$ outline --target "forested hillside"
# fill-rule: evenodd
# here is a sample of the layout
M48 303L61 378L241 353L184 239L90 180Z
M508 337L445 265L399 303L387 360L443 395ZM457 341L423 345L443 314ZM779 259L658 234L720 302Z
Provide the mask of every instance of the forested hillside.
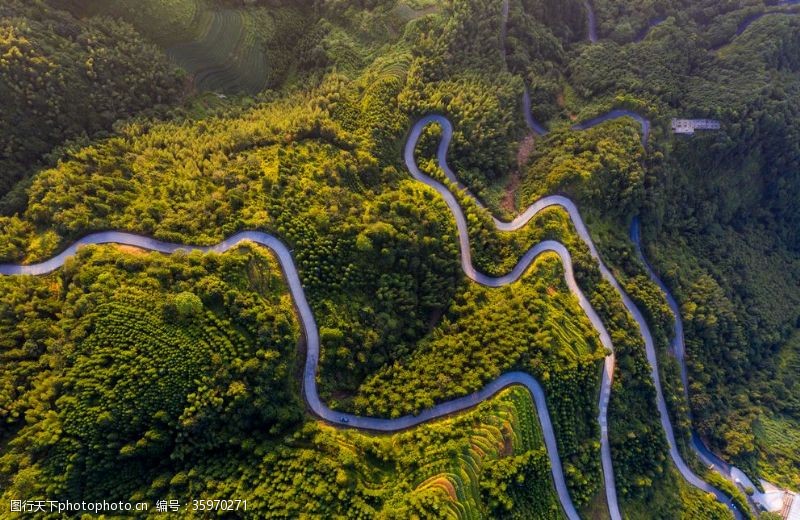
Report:
M143 111L155 112L177 99L182 89L181 80L163 54L127 24L117 20L94 18L79 20L64 11L50 8L43 0L24 1L6 0L0 6L0 97L4 101L0 116L0 195L5 195L15 183L41 163L44 155L67 140L83 138L83 145L92 136L111 130L113 124ZM23 195L19 193L13 200L3 199L0 208L5 212L16 210Z
M619 132L610 123L578 135L555 132L538 142L522 184L522 205L548 192L565 190L609 223L599 226L610 246L626 251L626 234L606 232L615 226L625 230L628 217L642 210L654 232L645 238L658 261L656 266L683 305L690 371L692 411L701 434L729 461L788 485L797 485L797 457L787 454L787 441L773 439L796 426L797 387L785 380L787 361L795 356L794 336L798 325L798 188L800 184L800 152L797 133L798 54L800 19L791 5L765 7L757 3L747 6L689 6L671 13L662 5L628 12L639 17L639 27L647 20L659 22L637 42L624 45L603 42L580 49L564 89L564 109L582 120L616 104L650 114L708 116L722 119L725 132L687 139L649 141L654 151L631 165L637 154L632 140L623 154L610 138ZM631 8L623 3L598 3L598 16ZM642 272L624 257L618 260L631 274ZM588 140L592 132L599 132L595 142Z
M429 124L413 154L424 173L448 186L464 210L474 266L491 277L507 274L530 246L556 239L569 250L577 283L610 334L616 357L607 426L617 493L624 518L729 518L728 509L684 480L670 457L641 331L562 207L549 207L513 233L498 231L491 215L509 219L545 195L564 194L577 203L603 258L653 329L663 389L681 453L694 471L749 509L743 493L701 464L689 448L692 428L725 460L778 484L800 487L800 385L800 234L800 17L792 4L592 0L600 40L591 44L584 1L536 0L499 0L321 0L314 1L142 0L7 0L0 7L0 95L0 144L0 263L45 261L90 232L118 229L180 244L213 245L243 229L272 233L289 248L321 336L317 384L322 401L335 411L394 418L476 392L502 374L516 369L533 375L543 386L569 494L583 518L607 518L598 400L605 349L553 254L539 256L518 282L492 289L469 281L462 270L454 215L438 191L412 178L401 157L409 129L423 114L444 114L454 127L447 163L487 210L447 179L435 158L443 129ZM563 518L534 402L525 388L512 387L463 413L393 434L378 434L325 423L308 411L300 378L307 348L295 307L275 258L265 248L246 244L226 253L164 255L110 245L85 247L52 275L0 277L0 507L19 497L80 500L248 499L249 512L269 518ZM687 347L689 399L684 398L678 364L669 352L673 321L663 293L647 276L627 237L630 221L640 215L646 254L681 304ZM687 138L671 136L668 119L678 116L719 118L723 130ZM631 110L653 122L647 139L640 121L626 117L576 129L612 109ZM534 136L521 110L527 89L532 115L549 133Z
M652 197L659 231L652 239L662 272L666 275L683 305L693 385L692 404L700 431L723 453L755 473L761 471L782 483L798 485L797 457L790 455L794 469L782 462L777 473L772 465L785 450L785 441L766 442L767 424L780 424L789 431L798 425L797 388L785 381L785 360L797 354L793 338L800 323L800 261L798 255L800 212L800 137L798 130L800 79L797 58L800 47L800 18L774 15L755 21L731 45L719 51L719 62L712 71L713 76L692 87L692 100L707 99L709 86L715 77L730 90L720 92L723 102L717 110L731 121L727 134L677 144L662 174L670 182L658 183Z

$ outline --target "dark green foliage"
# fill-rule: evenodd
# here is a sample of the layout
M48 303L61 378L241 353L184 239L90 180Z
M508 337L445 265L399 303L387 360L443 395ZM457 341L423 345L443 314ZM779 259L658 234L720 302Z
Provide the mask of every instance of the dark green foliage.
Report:
M481 493L492 517L531 519L537 518L548 519L561 515L560 505L551 503L549 509L542 508L538 500L531 500L536 497L546 495L549 490L546 484L549 476L549 464L545 450L525 452L525 454L496 460L487 470L487 474L481 482Z
M523 10L533 18L545 25L562 41L573 42L583 39L587 33L586 12L582 1L578 0L519 0Z
M601 304L599 311L612 326L609 332L612 336L617 357L617 362L609 412L610 435L614 460L614 470L618 492L625 498L638 498L654 492L653 487L662 478L670 463L666 454L667 448L666 441L656 410L655 391L650 374L650 367L645 356L643 340L638 334L638 327L621 304L613 298L613 288L603 282L601 289L607 303Z
M327 107L339 118L342 102L331 104L330 98L349 99L356 93L332 80L319 94L294 100L294 106L276 105L261 108L238 118L164 124L147 129L132 124L123 135L75 154L72 159L39 176L30 191L40 200L30 205L25 216L45 227L71 238L95 228L124 227L168 240L192 243L214 243L240 229L267 229L279 235L292 247L320 326L341 331L347 340L323 349L323 393L355 389L369 372L410 352L429 328L431 321L445 308L458 278L454 232L444 203L416 182L396 182L398 175L392 166L380 167L371 150L383 151L398 125L344 131L326 111L307 107ZM46 255L59 245L51 230L33 243L38 250L28 249L28 256ZM26 227L21 218L0 219L10 235ZM154 139L185 150L177 156L150 147ZM11 238L5 251L14 257L25 254ZM374 91L369 89L357 99L368 108ZM368 116L363 125L377 120Z
M765 9L755 3L694 3L683 12L668 4L636 7L618 2L595 2L602 27L604 19L621 31L629 14L632 28L642 27L654 17L669 16L640 43L623 45L606 41L583 48L571 67L565 110L578 114L591 114L617 103L646 112L657 121L653 116L711 116L723 120L723 131L661 144L653 139L644 164L648 171L643 184L645 196L619 214L630 215L642 204L656 229L647 241L654 245L648 255L657 257L657 271L665 278L683 307L688 353L691 405L696 425L715 451L755 474L757 467L766 468L764 457L777 460L766 442L757 442L758 417L764 413L780 422L793 419L794 390L773 376L777 369L776 356L798 324L797 260L798 198L800 194L797 93L798 17L777 11L745 25ZM686 443L687 430L674 362L663 356L671 331L658 316L648 311L660 350L662 378L680 442ZM617 234L601 246L630 275L643 273L624 256L622 243L627 237ZM611 228L615 204L605 204L572 188L569 192L603 214L601 228ZM529 200L553 190L547 180L559 168L544 166L539 176L528 181L538 190ZM627 284L646 311L654 309L652 297L637 289L641 284L630 280ZM786 465L772 476L790 484L794 478ZM607 197L621 193L602 182L594 193ZM614 34L605 33L621 42L632 39L630 35ZM536 172L537 150L528 171Z
M504 52L509 70L523 77L530 93L533 113L537 120L545 122L556 116L559 112L556 102L561 89L563 67L567 59L564 42L555 35L559 33L559 22L539 17L536 12L544 6L529 5L538 2L510 2L510 10L507 25L507 33ZM552 10L560 15L567 15L574 12L564 5Z
M243 228L272 231L291 247L323 337L319 388L330 405L392 416L472 391L507 369L529 370L545 385L571 494L578 505L594 504L601 488L596 417L599 347L550 257L514 288L490 291L462 283L451 216L438 195L407 178L399 158L404 135L415 116L444 112L456 126L449 159L462 181L492 206L515 170L522 174L522 205L548 193L565 192L577 200L605 258L646 313L656 337L664 387L681 445L689 430L675 363L664 357L672 326L662 300L614 229L643 208L655 263L685 307L693 414L714 448L750 470L794 484L798 402L792 332L797 328L798 160L798 21L782 14L766 15L733 39L740 24L764 9L759 2L629 2L593 0L605 41L588 46L583 1L513 0L504 38L499 1L323 1L312 6L274 2L171 2L117 0L94 5L131 22L163 47L200 40L183 55L212 89L280 87L253 100L228 100L224 115L115 125L115 136L61 153L64 160L17 190L27 209L0 219L0 258L39 261L92 229L121 228L172 241L211 244ZM278 273L256 251L165 259L110 253L92 249L48 279L1 279L0 329L2 425L0 483L16 492L46 489L49 496L234 497L247 490L264 516L430 517L439 515L546 517L558 514L529 399L514 398L516 420L489 403L454 420L393 436L374 437L301 422L302 405L294 376L297 330ZM527 248L545 238L562 240L572 253L578 282L605 319L619 356L610 419L613 457L625 515L634 518L721 518L726 513L710 498L689 489L669 466L639 332L560 210L547 210L517 234L497 234L490 217L458 193L468 218L475 264L486 273L505 274ZM123 23L54 13L54 24L13 2L0 10L24 12L4 37L18 46L29 29L32 56L64 73L40 91L69 103L49 112L79 124L46 141L23 124L36 159L67 138L102 129L142 108L174 99L177 90L161 56ZM578 134L565 128L614 106L638 110L655 120L649 151L641 147L636 126L621 120ZM719 117L724 127L718 134L667 142L664 122L672 115ZM526 83L534 100L534 114L555 130L529 153L518 153L517 140L524 134L519 100ZM110 107L84 76L90 52L101 85L130 96ZM441 179L431 160L439 135L432 127L420 142L421 167ZM651 20L667 16L641 43L630 43ZM10 84L32 85L22 64ZM83 2L61 0L58 4L78 10ZM107 79L120 62L125 75ZM156 83L141 85L139 71ZM123 466L119 479L103 478ZM1 135L15 135L13 120Z
M180 81L157 49L146 43L129 25L105 19L91 18L79 20L65 12L50 8L40 0L29 2L10 0L0 6L0 94L4 109L0 113L0 171L0 194L5 194L13 184L40 162L42 156L69 139L82 138L110 130L115 122L145 110L173 102L180 92Z
M575 370L579 365L595 361L603 353L594 332L565 286L556 259L548 258L537 263L530 274L517 284L499 289L487 289L470 285L460 290L453 305L442 322L412 356L399 363L388 365L365 383L355 401L357 410L369 415L400 415L417 412L453 395L464 395L477 390L502 373L514 368L530 369L546 386L559 370ZM443 356L449 360L445 368L434 361Z
M519 113L519 102L522 91L522 83L505 69L505 49L500 37L502 20L499 2L480 0L475 2L455 2L448 4L439 18L430 17L415 25L414 59L410 66L404 91L400 94L400 108L415 117L432 112L446 114L454 124L454 137L449 152L450 164L457 170L462 181L480 195L493 182L505 176L511 168L514 149L510 138L520 133L523 121ZM431 146L435 140L430 136L426 146Z
M685 315L692 407L698 427L713 447L754 473L763 455L768 456L770 448L764 443L756 444L755 419L764 412L792 415L797 393L775 378L777 355L797 325L800 296L795 287L800 275L797 257L797 226L800 216L796 202L800 187L797 118L800 111L796 94L800 85L788 71L797 69L793 61L798 20L776 14L753 23L733 44L719 51L719 61L711 71L712 78L739 77L729 88L719 89L720 113L734 115L725 134L676 143L672 159L658 177L652 197L654 224L659 226L658 240L650 239L659 270L674 290ZM763 84L773 76L777 86ZM707 91L702 102L709 103Z
M234 6L229 3L197 0L179 0L166 4L151 0L127 0L79 1L78 11L109 16L126 21L163 47L171 60L188 73L195 88L201 91L256 94L267 88L277 88L283 85L290 71L296 64L296 55L306 36L316 36L311 30L317 18L291 2L273 2L280 5L257 7L249 4Z
M510 491L519 512L534 518L562 518L561 510L551 484L549 462L544 454L541 433L530 395L523 388L511 388L459 417L423 425L407 432L379 436L348 430L341 431L311 422L276 444L255 445L252 456L229 462L215 461L201 466L189 475L183 485L169 485L169 494L175 498L202 491L221 498L247 489L249 509L271 518L307 516L322 517L405 519L410 518L444 518L459 513L475 518L493 518L492 510L482 492L482 483L501 478L496 465L507 465L505 461L524 461L525 486L517 486ZM213 488L206 487L208 481L214 481Z

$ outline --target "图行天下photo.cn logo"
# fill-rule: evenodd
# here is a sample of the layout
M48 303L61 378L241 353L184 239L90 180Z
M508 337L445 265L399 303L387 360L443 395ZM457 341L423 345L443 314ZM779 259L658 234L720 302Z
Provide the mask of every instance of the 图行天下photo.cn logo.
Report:
M153 504L147 502L103 501L92 502L82 501L65 501L38 499L36 500L10 500L10 509L11 513L30 514L53 513L88 513L92 514L115 513L172 513L184 511L202 512L225 511L247 511L247 500L235 499L208 499L202 500L194 499L184 503L176 499L167 499L158 500Z
M27 513L31 514L44 513L113 513L136 512L147 512L150 508L148 502L138 502L108 501L92 502L82 501L76 502L39 499L40 500L10 500L10 509L11 513ZM162 512L177 511L181 508L178 500L164 501L156 503L163 506ZM174 505L175 509L170 508Z

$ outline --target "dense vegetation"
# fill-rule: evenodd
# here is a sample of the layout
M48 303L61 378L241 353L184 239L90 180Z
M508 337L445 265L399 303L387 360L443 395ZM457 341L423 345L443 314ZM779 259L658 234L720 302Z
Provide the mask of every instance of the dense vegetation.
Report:
M164 255L105 247L86 248L61 271L43 278L0 278L3 379L2 437L9 447L0 459L0 479L4 484L3 504L15 496L151 501L168 496L184 500L191 495L225 499L240 495L241 484L247 489L248 509L275 517L338 514L400 518L466 509L470 516L494 516L511 512L521 518L555 518L562 514L551 485L550 468L532 400L525 389L512 389L457 418L387 437L335 430L304 420L294 372L299 329L276 262L260 248L244 246L223 255ZM299 488L291 484L301 477L307 484Z
M766 442L770 431L791 430L798 420L797 387L784 375L796 348L793 338L798 325L800 297L796 283L800 276L797 247L800 150L797 145L798 89L796 53L800 48L797 18L774 15L757 20L729 46L721 50L710 79L738 76L730 92L720 91L720 99L729 105L719 113L732 119L727 134L677 144L661 175L670 182L659 182L653 194L653 221L659 230L652 253L682 305L686 326L693 409L698 429L723 454L756 475L760 468L779 482L797 485L797 463L774 463L787 448L784 442Z
M80 137L10 197L0 221L0 260L32 262L46 258L89 231L118 227L175 242L210 244L241 229L262 229L278 235L292 250L323 338L319 382L324 401L337 408L391 417L472 392L504 371L521 368L537 376L545 387L571 494L587 516L603 511L596 403L602 349L567 289L555 257L541 257L521 281L499 291L473 286L461 275L452 216L435 192L409 179L399 159L405 133L417 116L444 112L456 127L448 159L461 180L505 218L543 195L560 191L577 201L607 261L648 316L659 350L662 379L681 448L687 453L689 406L701 435L718 451L755 475L798 486L798 313L799 80L800 18L760 12L792 9L758 3L593 1L604 41L588 46L583 1L512 0L505 32L499 2L490 0L259 2L53 0L72 14L35 3L7 2L0 8L4 66L0 89L16 96L0 133L12 149L8 187L64 141ZM155 255L90 247L58 273L42 278L0 278L0 446L0 485L7 493L79 498L232 497L252 488L253 506L274 516L443 516L549 518L560 514L529 396L517 389L456 418L387 437L339 431L304 417L296 375L298 331L288 297L270 255L245 246L225 255ZM624 514L630 518L724 518L720 506L682 481L669 462L639 331L560 209L547 210L514 235L495 232L489 213L458 194L468 218L475 265L488 274L505 274L528 247L546 238L563 241L573 256L577 279L612 334L618 361L609 419L616 480ZM689 403L682 396L676 363L667 355L672 323L661 293L644 276L623 231L635 213L642 213L649 255L684 307L691 385ZM177 99L179 82L165 55L187 69L199 89L254 94L225 102L225 110L170 112L168 121L118 120ZM611 108L635 109L655 121L647 150L634 123L623 119L580 133L568 127ZM675 114L721 118L724 131L688 140L668 140L664 121ZM534 115L553 130L547 137L526 141L519 100L525 86L532 94ZM442 180L433 159L440 132L431 126L416 151L423 170ZM90 138L113 126L113 136Z
M223 3L204 0L178 0L165 6L163 2L119 0L108 1L76 0L69 5L75 13L101 15L124 19L165 48L170 59L187 72L195 88L217 92L257 94L265 89L278 87L286 80L297 60L293 56L321 35L311 30L316 18L308 16L290 2L275 2L267 7L253 6L247 8L228 6Z
M0 5L0 96L3 100L3 109L0 113L0 196L5 195L14 184L33 169L55 147L71 139L84 139L110 130L115 122L145 110L155 111L176 99L182 89L180 80L157 47L148 44L128 24L106 18L77 19L66 12L48 7L42 0L27 1L9 0ZM6 199L0 206L4 213L17 208L24 195L20 193L12 200Z
M310 422L277 447L263 446L259 464L222 464L197 472L184 487L172 486L169 492L180 498L188 491L208 489L205 483L213 478L223 482L213 491L221 496L251 489L255 506L271 517L282 518L302 516L339 516L351 518L445 518L455 515L468 518L495 518L499 517L555 519L562 518L561 509L551 485L549 466L532 400L525 389L513 389L456 418L418 427L411 431L387 436L376 436L350 431L339 431Z
M475 391L510 369L519 369L535 375L545 389L559 444L560 453L574 502L583 505L598 492L599 462L596 394L598 386L597 363L605 354L591 325L566 287L558 259L551 256L540 259L520 282L500 289L489 289L471 286L456 295L455 302L438 327L423 341L412 355L379 371L362 385L354 402L356 411L368 415L398 416L407 413L415 413L449 397L465 395ZM436 360L443 358L449 360L445 366Z
M83 497L88 500L129 497L144 484L177 467L190 467L210 455L242 450L259 430L276 436L301 421L301 409L292 380L298 329L276 262L262 251L245 247L225 255L163 255L118 252L108 248L86 248L59 273L40 278L2 278L2 339L3 374L2 439L7 448L0 459L5 500L17 496Z
M671 12L668 4L633 9L623 2L596 2L599 20L610 20L605 9L626 9L637 18L636 31L648 22L668 16L639 43L623 45L607 42L579 48L563 87L564 113L583 119L614 105L636 109L645 114L711 116L723 120L725 132L667 143L653 139L644 164L647 176L623 159L609 170L621 176L609 179L606 166L614 160L614 147L586 153L589 136L555 133L538 142L522 185L531 195L522 204L554 190L565 190L601 221L593 226L611 260L631 276L641 278L643 271L635 264L624 233L609 232L615 227L626 229L626 217L641 209L658 231L647 238L658 269L683 305L690 368L691 404L697 427L714 449L755 475L760 471L781 483L797 485L797 462L777 463L793 442L774 442L780 431L790 431L796 423L797 387L783 375L796 349L791 339L798 326L797 255L798 199L800 152L797 147L797 82L798 20L791 7L695 5ZM673 414L685 443L687 431L681 395L669 381L678 373L662 355L662 369ZM650 317L664 354L671 327L652 312ZM612 125L605 125L603 136L609 140L616 134ZM620 42L634 40L630 32L612 37ZM630 280L632 292L647 284ZM644 303L656 301L642 292L639 301ZM622 158L635 157L630 148Z

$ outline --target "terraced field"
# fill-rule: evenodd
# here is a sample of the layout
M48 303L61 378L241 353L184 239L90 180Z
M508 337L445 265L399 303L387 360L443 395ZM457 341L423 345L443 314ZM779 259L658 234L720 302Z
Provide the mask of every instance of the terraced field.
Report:
M522 387L511 387L467 414L386 437L377 437L351 430L342 431L323 426L323 432L335 437L340 447L356 460L366 461L375 460L375 454L383 456L382 464L370 464L354 469L350 475L372 490L371 494L392 501L391 495L409 485L411 492L401 500L434 502L438 504L438 516L468 519L504 516L508 518L551 519L563 518L563 513L552 487L549 467L537 415L529 393ZM506 509L511 502L515 505L512 512Z
M83 11L78 14L107 16L124 19L133 25L143 34L162 46L170 46L182 41L189 41L198 34L195 28L203 26L199 23L202 17L207 18L208 10L204 0L90 0L80 3L83 7Z

